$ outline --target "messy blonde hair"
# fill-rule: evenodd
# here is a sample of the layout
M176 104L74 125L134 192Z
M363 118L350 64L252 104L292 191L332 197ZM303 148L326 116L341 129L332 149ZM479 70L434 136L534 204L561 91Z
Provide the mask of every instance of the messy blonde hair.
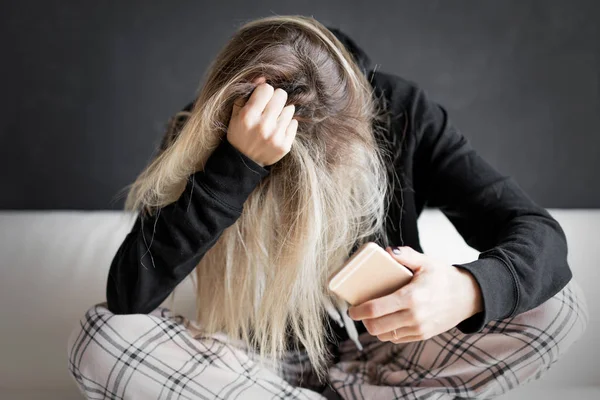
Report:
M130 187L126 203L127 209L148 212L176 201L182 193L191 174L202 169L208 157L225 135L234 100L240 96L248 97L254 88L253 79L262 75L275 88L282 88L288 92L287 104L295 104L295 117L299 122L296 137L289 153L275 164L247 199L239 219L225 230L196 267L197 307L197 323L208 333L223 332L232 338L242 340L276 365L289 347L286 338L290 335L304 346L318 377L324 377L328 357L324 302L328 296L327 279L333 271L339 268L354 247L382 234L388 192L384 150L377 143L373 122L380 114L370 83L344 45L323 25L309 16L272 16L245 23L231 38L210 66L196 101L182 124L172 124L163 149Z

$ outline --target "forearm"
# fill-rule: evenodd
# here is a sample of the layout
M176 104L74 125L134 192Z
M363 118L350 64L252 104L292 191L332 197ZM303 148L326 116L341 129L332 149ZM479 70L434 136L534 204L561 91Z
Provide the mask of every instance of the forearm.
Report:
M216 242L224 230L235 222L241 214L244 202L263 177L270 172L243 156L224 139L210 157L203 170L192 175L181 196L177 201L162 208L152 215L145 218L139 216L134 226L120 247L111 264L106 291L108 306L113 313L148 313L158 306L187 275L192 272L203 256Z
M194 193L197 199L204 202L202 210L191 211L196 206L190 205L189 212L181 208L183 204L173 204L164 208L155 216L145 219L139 216L134 227L120 247L111 264L107 284L107 301L109 310L116 314L148 313L158 306L193 269L218 238L224 229L235 221L240 213L228 209L205 192L201 193L202 189L196 189ZM182 196L179 203L185 203L187 196Z
M465 307L464 310L464 319L469 318L481 312L484 310L483 303L483 298L481 288L472 273L465 269L459 268L453 266L451 267L456 268L457 276L456 283L457 281L457 289L463 294Z
M513 217L500 235L503 239L495 246L481 253L479 259L473 262L456 266L471 273L481 290L483 307L482 311L460 324L459 328L465 333L478 332L488 321L511 317L535 308L560 291L571 280L572 274L567 262L567 246L564 234L558 223L543 210L538 209Z

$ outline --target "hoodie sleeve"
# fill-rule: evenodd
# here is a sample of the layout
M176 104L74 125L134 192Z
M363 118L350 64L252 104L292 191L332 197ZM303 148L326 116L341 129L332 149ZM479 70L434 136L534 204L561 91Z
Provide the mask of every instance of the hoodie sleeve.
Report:
M185 190L177 201L162 208L150 217L138 216L132 229L121 245L111 263L106 290L108 309L115 314L149 313L163 302L181 281L192 272L205 253L213 246L224 230L235 222L241 214L245 200L265 176L269 174L269 169L262 167L239 151L224 138L208 159L203 170L190 176Z
M414 142L414 180L415 196L421 197L427 206L441 209L467 243L481 253L476 261L455 266L469 271L480 285L483 297L484 311L460 323L457 327L464 333L478 332L490 321L514 316L536 307L552 297L568 283L572 276L567 260L567 244L564 232L558 222L543 208L530 199L512 178L497 171L474 150L467 139L453 126L445 109L428 98L423 90L411 83L404 82L400 84L406 94L403 106L408 115Z

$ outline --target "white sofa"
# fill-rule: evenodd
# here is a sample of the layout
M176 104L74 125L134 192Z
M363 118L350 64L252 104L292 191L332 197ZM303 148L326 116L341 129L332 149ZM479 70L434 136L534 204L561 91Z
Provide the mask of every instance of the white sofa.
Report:
M131 226L133 219L130 214L106 211L92 212L60 211L40 212L0 212L0 399L55 399L66 400L82 398L67 370L66 345L68 334L88 307L103 300L108 268L113 255ZM600 347L595 340L600 333L598 282L600 275L600 210L550 210L563 226L568 237L570 264L576 278L586 294L590 313L590 323L584 337L572 347L571 351L540 380L518 389L502 398L509 399L549 398L600 399ZM427 253L455 262L474 260L478 253L466 245L447 220L438 210L426 210L419 220L423 247ZM186 281L176 297L177 308L188 314L192 309L190 283Z

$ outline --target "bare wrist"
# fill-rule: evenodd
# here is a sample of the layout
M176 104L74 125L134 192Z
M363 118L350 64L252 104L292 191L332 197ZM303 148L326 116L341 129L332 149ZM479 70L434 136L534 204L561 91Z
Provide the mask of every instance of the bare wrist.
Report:
M462 268L455 267L458 271L461 276L464 283L465 293L468 299L468 316L467 318L472 316L484 310L483 305L483 299L480 287L473 275L469 271Z

